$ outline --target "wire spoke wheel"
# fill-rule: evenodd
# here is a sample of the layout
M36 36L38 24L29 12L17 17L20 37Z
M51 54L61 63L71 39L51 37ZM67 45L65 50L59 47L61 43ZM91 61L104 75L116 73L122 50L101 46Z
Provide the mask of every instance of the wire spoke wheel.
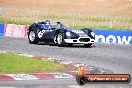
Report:
M56 40L58 47L62 47L65 46L64 36L64 32L63 31L59 31L59 34L58 32Z
M38 40L34 31L32 29L29 33L28 37L30 45L31 44L37 44L38 42Z
M35 35L34 31L31 31L29 35L29 38L32 43L35 39Z
M61 33L59 33L57 38L57 42L58 44L62 44L63 40L63 37Z

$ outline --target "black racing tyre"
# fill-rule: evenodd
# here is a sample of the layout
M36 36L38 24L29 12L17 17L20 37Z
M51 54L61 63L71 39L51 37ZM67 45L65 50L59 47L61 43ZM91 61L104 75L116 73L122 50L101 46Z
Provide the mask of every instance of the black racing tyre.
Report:
M58 47L62 47L65 46L64 36L64 32L60 30L58 34L57 35L56 42Z
M87 79L83 76L76 76L76 80L79 85L84 85L86 83Z
M90 44L84 44L85 47L91 47L92 43L88 43Z
M32 44L37 44L38 42L38 40L36 34L34 30L30 30L28 35L29 43Z

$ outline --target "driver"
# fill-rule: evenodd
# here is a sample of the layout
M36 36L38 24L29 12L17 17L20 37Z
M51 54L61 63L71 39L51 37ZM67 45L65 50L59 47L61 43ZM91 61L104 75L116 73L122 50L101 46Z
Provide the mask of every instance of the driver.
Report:
M49 20L45 20L46 25L50 25L50 21Z
M50 27L50 20L46 20L44 21L45 23L44 29L45 27L45 29L49 29Z

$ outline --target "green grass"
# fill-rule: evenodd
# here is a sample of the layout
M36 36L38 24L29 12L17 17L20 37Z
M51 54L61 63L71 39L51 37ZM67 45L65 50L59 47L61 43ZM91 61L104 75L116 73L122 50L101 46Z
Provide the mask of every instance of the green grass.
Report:
M74 14L70 15L63 15L51 14L47 14L49 15L40 16L42 15L38 16L40 20L41 19L45 18L50 19L62 19L69 20L70 19L75 20L75 19L80 21L84 21L95 22L107 22L111 21L111 18L107 17L98 17L94 16L96 17L92 16L78 15L72 15ZM126 22L131 23L132 21L132 19L118 19L120 20L116 20L116 22Z
M47 61L33 58L22 56L16 54L10 53L1 53L0 56L0 73L29 73L44 72L54 72L61 71L65 71L69 69L70 68L63 65L50 61Z
M24 21L20 21L8 19L5 19L1 18L0 21L0 23L8 24L12 24L25 25L29 25L33 23L34 22Z
M77 29L81 28L85 28L96 29L109 30L126 30L131 31L131 30L126 28L120 27L113 27L111 28L107 26L86 26L88 25L84 26L82 25L78 25L72 26L74 25L69 25L69 27L74 28L79 28Z
M98 29L111 30L132 30L132 29L129 29L125 27L119 27L121 26L116 27L112 27L112 28L108 26L96 26L84 25L86 26L82 25L69 25L69 27L76 28L85 28L83 27L95 29L97 28ZM12 24L25 25L30 25L36 21L18 21L9 19L5 19L1 18L0 21L0 23L8 24ZM95 19L97 18L92 18L88 20L95 21L99 22L101 18L99 18ZM54 17L54 15L50 15L50 17L49 14L47 19L50 18L49 19ZM82 20L86 20L86 18L82 18ZM104 18L102 21L105 20ZM65 18L65 17L64 16L64 18Z

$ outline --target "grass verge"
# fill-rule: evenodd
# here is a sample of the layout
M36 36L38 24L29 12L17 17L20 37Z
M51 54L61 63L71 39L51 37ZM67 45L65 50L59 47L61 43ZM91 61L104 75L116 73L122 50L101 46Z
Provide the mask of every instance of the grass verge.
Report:
M13 53L0 53L0 73L31 73L46 72L52 72L65 71L69 69L69 67L56 63L52 61L47 61L39 59L32 58L18 55Z
M82 25L73 25L69 24L68 26L72 28L85 28L98 29L111 30L126 30L130 31L132 30L126 27L119 27L121 26L116 27L112 27L112 28L108 26L100 26L102 25L98 26L96 26L84 25L86 26ZM5 19L1 18L0 21L0 23L8 24L12 24L23 25L30 25L35 22L33 21L19 21L15 20Z

